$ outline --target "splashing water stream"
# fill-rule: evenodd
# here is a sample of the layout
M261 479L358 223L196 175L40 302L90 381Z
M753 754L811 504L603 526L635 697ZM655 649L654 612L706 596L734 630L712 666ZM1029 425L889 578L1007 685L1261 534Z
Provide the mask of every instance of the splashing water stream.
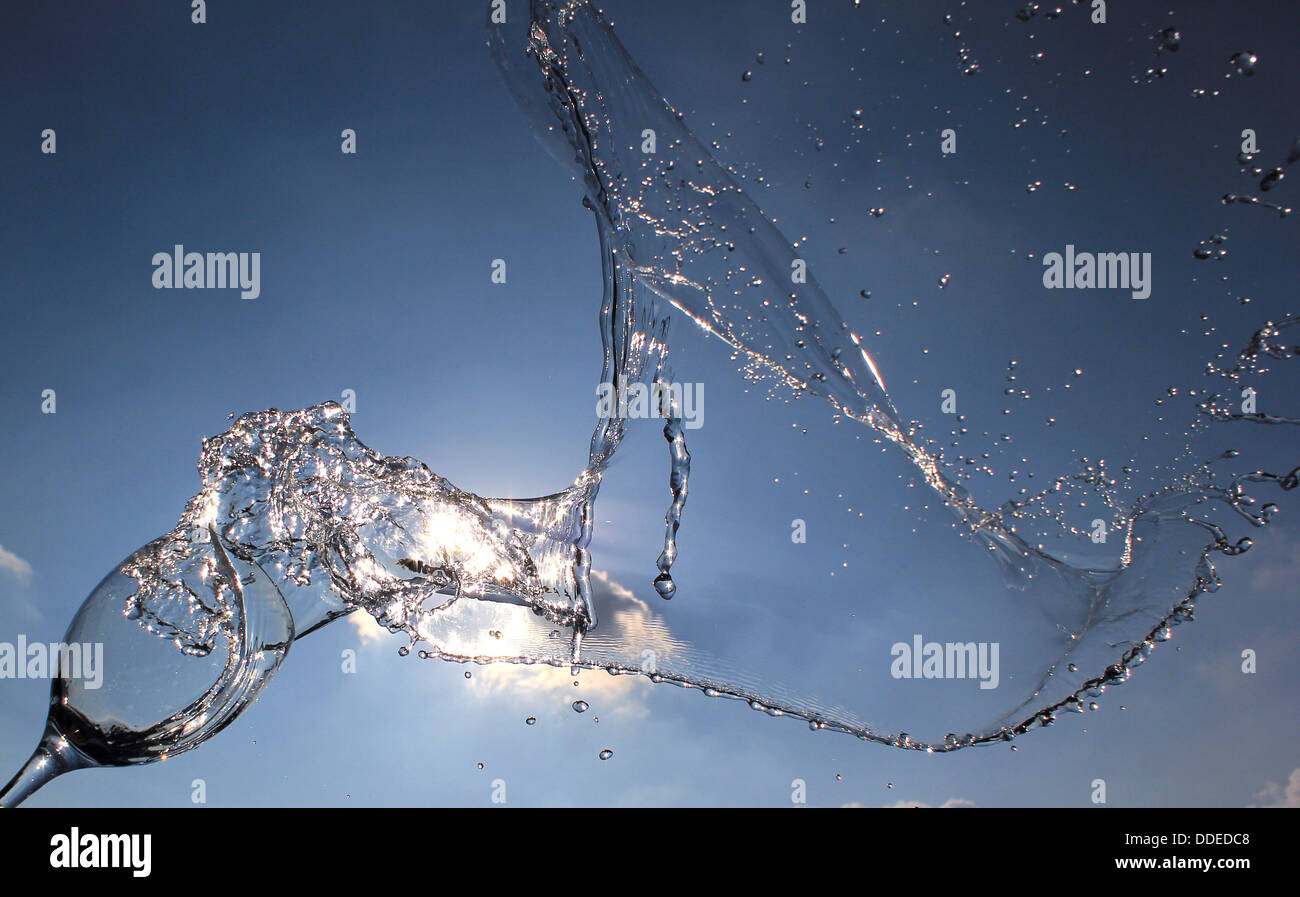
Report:
M578 177L597 226L603 271L601 381L621 390L668 383L669 321L675 312L734 350L747 366L771 373L796 398L818 398L901 453L953 516L960 530L995 562L1007 584L1059 630L1054 661L1019 686L996 718L958 738L917 739L744 671L674 636L658 615L597 617L590 548L601 481L625 434L625 420L613 412L599 418L583 472L561 492L533 499L486 499L459 489L414 459L386 457L360 443L340 405L244 414L225 433L205 441L199 464L203 484L172 531L134 553L92 593L69 631L68 642L112 625L202 663L186 684L190 701L160 695L157 704L122 712L122 690L87 691L74 680L57 681L46 740L2 801L14 802L64 767L145 762L192 748L233 720L274 674L293 640L361 607L423 656L455 661L537 663L631 673L748 701L754 708L891 745L939 752L1014 737L1122 680L1217 581L1210 555L1247 550L1201 513L1212 505L1261 527L1274 506L1256 512L1244 486L1253 483L1295 489L1298 474L1251 473L1220 486L1211 463L1114 513L1123 555L1112 570L1070 564L1023 540L1015 530L1039 512L1031 500L987 512L954 480L894 407L873 359L811 276L791 284L792 246L647 81L590 2L534 0L530 23L489 26L492 56L546 148ZM662 392L671 499L654 588L665 599L676 593L672 570L691 477L686 432L671 393ZM1292 357L1295 350L1271 343L1294 319L1262 329L1226 376L1232 383L1258 356ZM650 156L637 151L643 128L654 129L662 152ZM1200 406L1206 420L1234 417L1211 398ZM1104 491L1105 476L1087 484Z

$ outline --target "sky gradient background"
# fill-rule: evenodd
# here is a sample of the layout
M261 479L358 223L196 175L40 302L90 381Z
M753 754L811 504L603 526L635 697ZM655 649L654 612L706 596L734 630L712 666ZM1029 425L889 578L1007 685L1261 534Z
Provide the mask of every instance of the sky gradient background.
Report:
M185 3L21 5L0 38L0 254L4 324L0 331L0 641L58 639L85 595L124 556L170 528L199 483L193 467L203 437L225 430L227 413L308 406L356 390L355 431L372 449L420 458L462 488L488 495L540 495L566 486L585 462L599 365L599 258L594 227L575 185L535 143L487 55L483 3L223 3L193 26ZM1082 5L1024 24L1004 5L810 3L809 24L791 25L786 2L610 2L603 6L641 69L792 240L854 330L864 335L899 409L940 436L939 390L955 385L974 431L1015 436L975 493L988 508L1015 493L1005 478L1023 452L1043 477L1069 470L1079 454L1139 461L1138 491L1166 482L1192 408L1154 405L1167 386L1195 387L1220 342L1238 348L1263 321L1294 310L1296 220L1218 200L1254 187L1234 162L1243 127L1257 130L1264 167L1281 163L1300 128L1292 97L1300 64L1290 49L1300 18L1291 4L1270 4L1241 16L1185 4L1111 4L1108 24L1092 26ZM209 805L486 804L503 778L511 805L790 804L792 779L806 780L810 805L1089 805L1093 778L1106 779L1109 805L1241 805L1299 798L1262 793L1297 770L1297 527L1285 500L1280 522L1256 534L1257 550L1222 565L1226 585L1097 712L1004 745L933 756L869 745L642 680L568 671L462 667L397 656L399 641L370 626L341 621L301 641L258 704L202 749L145 768L74 773L40 791L31 805L189 805L193 779L205 779ZM817 496L899 475L894 467L854 467L764 455L771 419L726 416L727 382L684 334L678 376L707 383L706 423L693 447L696 480L681 532L680 595L670 611L708 617L718 584L757 580L779 595L817 593L802 569L754 570L764 545L736 528L771 517L775 541L788 545L789 519L828 512ZM667 501L667 452L650 427L623 448L597 510L612 522L592 542L603 587L658 602L649 586ZM888 601L925 567L931 589L965 590L957 561L945 572L938 522L916 535L893 490L880 493L863 600ZM1154 253L1155 290L1143 304L1109 290L1067 296L1042 290L1039 257L1065 246ZM150 257L178 243L199 251L261 251L262 297L243 302L235 291L153 290ZM0 758L16 771L39 736L48 683L0 679ZM1207 437L1196 455L1249 446L1281 470L1295 465L1292 427ZM777 672L803 662L778 637L799 607L752 599ZM1004 420L1003 378L1010 359L1038 399ZM808 570L838 566L842 541L822 527L810 533ZM1293 416L1295 371L1261 394L1262 409ZM1228 233L1228 259L1198 262L1191 251L1213 233ZM1229 55L1246 48L1261 58L1257 76L1227 78ZM1151 33L1170 24L1182 29L1181 50L1157 55ZM39 153L42 129L58 131L58 155ZM357 130L359 153L339 153L341 129ZM940 130L957 130L956 155L938 153ZM508 283L490 284L490 262L508 259ZM358 649L358 673L340 673L340 651ZM57 389L58 414L41 415L41 390ZM1240 674L1242 649L1258 651L1259 673ZM977 76L961 75L961 45L981 64Z

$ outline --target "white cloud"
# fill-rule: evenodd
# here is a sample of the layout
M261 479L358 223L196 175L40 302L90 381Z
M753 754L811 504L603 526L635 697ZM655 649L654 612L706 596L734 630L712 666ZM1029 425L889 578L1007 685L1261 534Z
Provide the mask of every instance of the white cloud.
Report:
M643 677L631 675L613 676L599 670L582 670L576 687L570 669L543 664L525 665L497 663L474 668L469 684L474 689L490 694L506 693L518 697L559 696L569 701L583 700L592 705L592 709L603 716L626 716L643 719L648 713L642 699L652 684Z
M507 693L525 697L560 696L570 701L581 699L591 703L593 710L599 708L602 715L643 718L649 714L643 699L653 686L645 677L638 675L612 675L600 670L581 670L577 688L570 668L541 664L528 665L498 663L474 667L470 681L471 688L489 694ZM651 624L652 615L649 606L605 571L591 570L592 582L605 593L598 597L604 620L606 613L617 616L617 625L624 638L637 644L647 645L668 657L673 647L662 633Z
M351 614L348 618L362 644L366 645L384 638L392 637L391 633L379 624L369 612L359 609Z
M1268 782L1264 790L1256 793L1255 797L1265 803L1250 805L1271 808L1300 808L1300 767L1291 772L1289 779L1285 787L1273 782Z
M632 602L648 610L644 602L637 598L631 590L611 578L607 571L593 569L590 573L592 578L606 586L615 597Z
M950 798L939 807L942 808L973 808L977 805L972 801L961 798ZM932 808L931 805L916 801L909 801L903 800L889 805L885 805L885 808ZM861 806L859 803L852 806Z
M30 564L24 559L0 546L0 570L7 570L21 581L26 582L31 578L33 570Z

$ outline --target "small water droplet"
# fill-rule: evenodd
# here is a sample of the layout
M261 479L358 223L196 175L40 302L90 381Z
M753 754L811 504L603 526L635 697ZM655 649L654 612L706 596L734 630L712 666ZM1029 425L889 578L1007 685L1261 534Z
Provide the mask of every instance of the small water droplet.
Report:
M1229 61L1235 68L1238 73L1244 76L1253 76L1258 59L1255 54L1244 51L1233 54Z
M653 582L653 586L660 597L666 600L670 600L675 594L676 590L676 586L671 576L668 572L662 572L657 576Z

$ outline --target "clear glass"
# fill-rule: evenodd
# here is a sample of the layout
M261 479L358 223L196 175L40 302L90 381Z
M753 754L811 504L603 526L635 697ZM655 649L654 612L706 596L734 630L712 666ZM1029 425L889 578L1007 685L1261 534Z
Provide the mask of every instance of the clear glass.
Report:
M64 637L65 644L102 646L104 671L96 684L70 674L61 661L51 688L50 707L43 735L31 758L0 793L0 807L14 807L55 777L76 769L149 763L195 748L231 723L268 683L284 659L295 634L294 621L278 588L256 564L238 560L210 530L206 543L212 564L205 574L210 593L194 596L221 621L210 650L178 649L176 641L152 631L148 621L132 615L129 600L139 586L128 573L137 558L149 552L149 545L130 557L102 581L81 606Z

